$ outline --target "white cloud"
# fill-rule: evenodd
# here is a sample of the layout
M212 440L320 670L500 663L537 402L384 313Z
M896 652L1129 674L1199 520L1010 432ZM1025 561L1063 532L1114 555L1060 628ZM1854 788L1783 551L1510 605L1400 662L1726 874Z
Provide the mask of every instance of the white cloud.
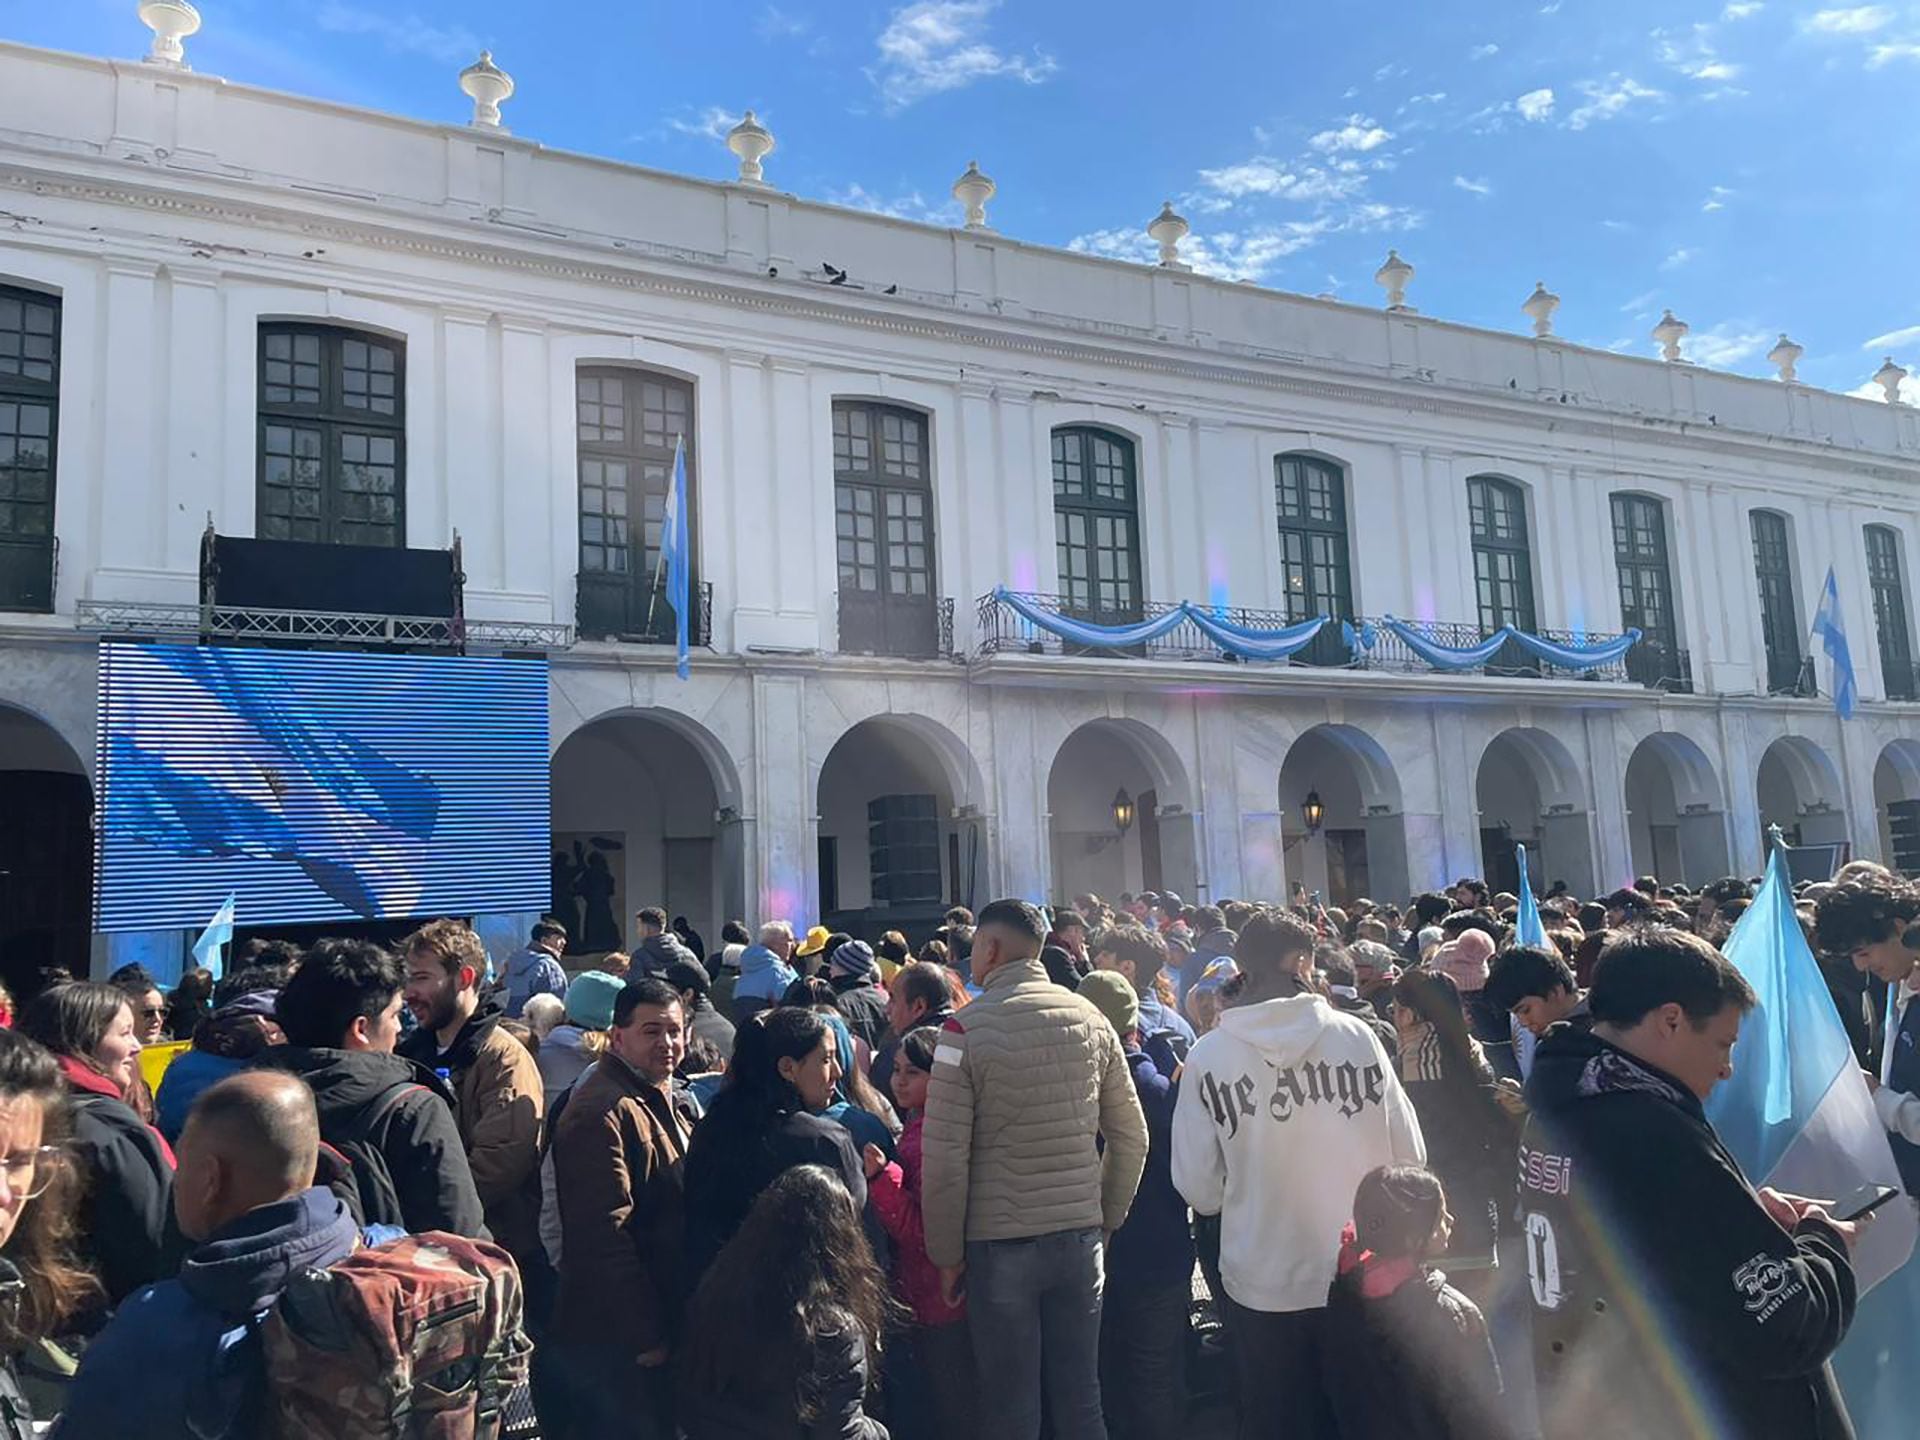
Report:
M1920 374L1910 374L1901 381L1899 392L1902 402L1911 406L1920 406ZM1881 386L1870 379L1846 392L1849 396L1884 403L1885 393Z
M1627 231L1634 228L1630 222L1610 218L1601 220L1601 224L1605 229L1616 231Z
M1350 195L1364 187L1366 177L1351 170L1330 171L1313 164L1288 165L1267 157L1257 157L1246 162L1217 169L1202 170L1199 177L1202 184L1218 194L1236 199L1251 196L1264 196L1297 201L1311 201L1335 199Z
M761 39L770 41L801 37L811 33L813 23L808 18L791 14L772 4L767 4L755 24L755 31Z
M1513 102L1516 110L1525 121L1534 122L1546 120L1552 115L1555 103L1555 95L1551 88L1544 87L1522 94Z
M988 41L985 22L999 0L922 0L894 11L877 40L877 61L866 73L879 92L887 110L894 113L928 96L955 90L985 79L1012 78L1030 85L1042 83L1057 70L1057 63L1039 50L1029 56L1002 51Z
M1731 81L1739 75L1741 66L1720 59L1712 42L1710 27L1704 24L1696 24L1687 32L1656 30L1652 33L1658 58L1664 64L1689 78L1702 81Z
M1380 127L1371 119L1359 114L1352 114L1341 128L1321 131L1312 137L1309 143L1314 149L1330 154L1345 151L1367 152L1393 139L1392 133Z
M1732 197L1736 192L1727 187L1715 185L1710 188L1709 194L1702 206L1703 213L1710 213L1724 209L1726 200Z
M1453 177L1452 186L1481 198L1489 196L1494 188L1486 178L1476 180L1457 174Z
M1660 263L1659 268L1663 271L1672 271L1682 267L1698 256L1699 250L1684 247L1680 247L1669 253Z
M482 44L474 33L462 26L434 25L415 15L372 11L329 0L313 17L319 28L332 33L364 36L376 39L388 50L416 55L443 64L466 64L477 58Z
M1816 12L1802 22L1802 29L1813 33L1828 34L1865 34L1881 29L1894 19L1895 13L1890 6L1875 4L1846 8L1827 9Z
M1732 22L1749 18L1766 8L1760 0L1729 0L1722 10L1721 18L1725 21Z
M1898 60L1911 60L1920 61L1920 40L1901 40L1877 44L1871 49L1866 68L1876 69Z
M1540 6L1538 13L1549 16L1557 13L1561 8L1562 0L1549 0L1549 2Z
M1650 290L1632 298L1620 307L1621 313L1630 314L1648 312L1659 297L1659 290Z
M1710 368L1731 369L1764 353L1775 341L1775 334L1764 330L1743 330L1722 323L1705 331L1694 330L1683 343L1686 358L1694 364Z
M1578 87L1588 98L1587 103L1575 109L1568 117L1566 123L1572 130L1582 130L1596 121L1611 120L1639 101L1660 101L1665 98L1662 92L1641 85L1632 79L1615 74L1604 81L1583 81Z
M1395 63L1389 63L1380 67L1373 72L1373 79L1377 82L1383 82L1387 80L1402 77L1408 73L1407 66Z
M1500 47L1495 43L1489 42L1472 47L1468 53L1468 60L1477 61L1491 57L1499 53Z
M743 117L740 112L732 112L720 106L709 106L695 118L690 120L682 117L669 117L665 123L669 128L683 135L721 141L733 127L740 123Z
M958 227L964 219L963 209L957 201L951 200L931 205L917 190L891 199L869 191L856 182L840 190L829 190L825 197L828 203L901 219L948 227Z
M1920 340L1920 325L1913 325L1875 336L1864 342L1861 348L1864 350L1885 352L1899 348Z

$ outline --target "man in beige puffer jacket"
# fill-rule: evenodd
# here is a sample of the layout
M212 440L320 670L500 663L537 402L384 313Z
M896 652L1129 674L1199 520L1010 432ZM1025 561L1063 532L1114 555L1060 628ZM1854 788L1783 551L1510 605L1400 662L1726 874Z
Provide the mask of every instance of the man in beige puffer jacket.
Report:
M1124 1221L1144 1167L1148 1133L1124 1053L1112 1027L1093 1004L1052 983L1037 958L1047 929L1038 909L1021 900L1000 900L980 912L972 945L972 975L984 992L944 1027L936 1049L924 1120L922 1189L926 1247L951 1302L965 1277L971 1338L984 1386L981 1399L982 1432L1010 1440L1036 1440L1040 1432L1043 1387L1057 1440L1105 1440L1097 1368L1105 1238Z

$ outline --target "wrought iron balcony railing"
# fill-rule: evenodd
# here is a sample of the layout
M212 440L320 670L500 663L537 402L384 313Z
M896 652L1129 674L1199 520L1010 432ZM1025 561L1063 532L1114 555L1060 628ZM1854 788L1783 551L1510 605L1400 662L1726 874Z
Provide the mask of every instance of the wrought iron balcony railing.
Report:
M1632 682L1677 693L1692 690L1687 653L1641 641L1618 662L1577 672L1550 665L1510 642L1486 664L1467 671L1442 671L1377 622L1373 647L1354 656L1336 622L1324 627L1309 645L1285 661L1247 662L1227 653L1190 621L1183 621L1156 638L1127 648L1089 647L1057 635L1023 618L996 594L978 601L975 653L982 655L1004 652L1061 655L1103 654L1123 658L1251 663L1423 673L1483 674L1505 678L1584 678L1597 681ZM1029 606L1059 613L1080 622L1108 626L1134 624L1168 615L1180 607L1163 602L1145 602L1137 612L1115 612L1072 607L1059 595L1023 594L1017 597ZM1406 623L1428 641L1445 648L1466 648L1480 644L1486 635L1477 625L1449 622ZM1228 623L1254 629L1280 629L1297 622L1282 613L1229 607L1218 613ZM1537 632L1542 639L1565 645L1592 645L1615 639L1617 635L1549 630Z
M449 617L431 617L152 602L81 599L76 604L76 626L85 632L141 639L196 639L203 643L418 649L530 651L566 650L573 644L573 628L562 624Z

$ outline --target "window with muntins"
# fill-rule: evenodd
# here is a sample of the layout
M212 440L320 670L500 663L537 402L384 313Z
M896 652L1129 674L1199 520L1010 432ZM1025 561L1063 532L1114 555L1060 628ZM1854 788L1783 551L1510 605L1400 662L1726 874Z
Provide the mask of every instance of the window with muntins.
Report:
M57 296L0 285L0 610L51 611L53 603L55 543L55 493L61 303Z
M1528 634L1537 633L1531 556L1524 490L1518 485L1495 476L1475 476L1467 480L1471 542L1481 633L1490 635L1508 625Z
M1052 432L1052 474L1055 503L1056 545L1061 598L1066 611L1103 623L1121 623L1141 619L1144 604L1140 557L1134 444L1124 436L1089 427L1066 427Z
M1899 533L1888 525L1865 526L1865 539L1876 632L1887 699L1910 700L1920 697L1913 666L1910 615L1903 570Z
M1667 532L1663 507L1656 498L1623 492L1611 496L1611 513L1623 628L1639 628L1643 640L1629 652L1629 674L1636 674L1636 665L1650 676L1657 670L1678 676L1678 645Z
M1773 511L1755 510L1749 515L1770 693L1792 693L1800 688L1802 671L1798 616L1793 587L1789 527L1785 516Z
M844 652L929 657L937 648L933 502L927 418L918 412L869 402L835 401L832 414L840 647Z
M386 547L404 546L405 438L404 343L384 336L311 324L271 323L259 328L258 455L256 532L259 538Z
M675 616L665 590L661 544L677 443L686 447L689 552L696 556L695 519L694 385L679 377L623 367L583 367L576 372L576 444L578 459L578 627L584 636L666 642L675 634ZM689 636L701 639L697 618L689 617ZM690 601L700 593L697 578L690 581Z
M1336 621L1352 619L1348 514L1344 477L1340 466L1308 455L1280 455L1275 458L1276 505L1283 589L1288 623L1298 623L1320 615ZM1337 625L1324 627L1296 658L1306 663L1343 665L1349 659Z

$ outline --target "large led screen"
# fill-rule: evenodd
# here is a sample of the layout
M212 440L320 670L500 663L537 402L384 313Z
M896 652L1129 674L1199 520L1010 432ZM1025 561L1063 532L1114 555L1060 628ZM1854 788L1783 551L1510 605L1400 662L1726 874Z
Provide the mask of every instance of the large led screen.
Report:
M203 926L231 893L240 926L539 910L550 904L547 666L536 660L236 649L174 645L104 644L100 651L100 767L104 801L97 838L96 925L105 932Z

